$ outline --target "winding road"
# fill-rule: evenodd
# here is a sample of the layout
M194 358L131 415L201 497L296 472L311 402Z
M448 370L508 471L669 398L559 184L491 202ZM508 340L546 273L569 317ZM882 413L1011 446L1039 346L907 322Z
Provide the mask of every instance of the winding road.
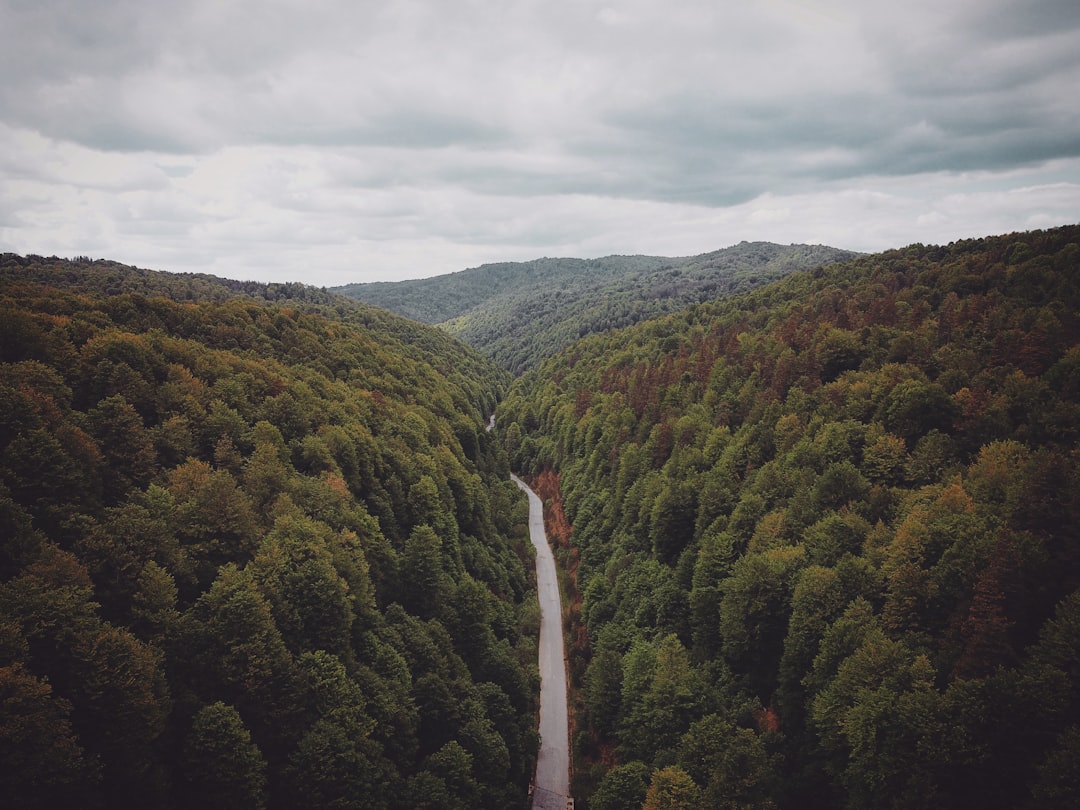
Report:
M541 679L539 732L541 741L534 782L532 810L566 810L569 797L569 743L566 671L559 588L553 555L545 534L542 503L534 491L516 476L511 476L514 483L528 495L530 538L536 550L537 588L541 612L539 647L539 668Z

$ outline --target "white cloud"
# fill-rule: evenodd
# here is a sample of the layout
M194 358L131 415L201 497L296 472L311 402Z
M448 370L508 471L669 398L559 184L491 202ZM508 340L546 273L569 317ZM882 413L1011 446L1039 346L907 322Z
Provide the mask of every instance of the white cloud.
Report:
M747 239L820 242L865 250L1080 221L1080 110L1072 99L1080 80L1080 7L1072 0L1040 0L1020 6L1000 0L915 0L909 4L791 0L733 6L702 0L673 4L650 0L504 0L359 2L102 0L91 15L70 0L0 1L0 250L104 256L145 266L327 284L448 272L489 260L639 252L689 255Z

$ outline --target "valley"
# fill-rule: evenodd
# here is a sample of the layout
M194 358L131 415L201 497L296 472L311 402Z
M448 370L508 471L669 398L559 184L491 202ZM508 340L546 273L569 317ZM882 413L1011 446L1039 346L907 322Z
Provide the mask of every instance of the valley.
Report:
M490 266L421 284L377 288L415 310L410 317L304 284L260 284L55 257L0 255L0 760L0 790L17 806L323 808L563 807L572 794L578 808L1067 808L1076 800L1080 731L1080 225L863 254L753 242L687 260L629 257ZM523 481L540 482L557 511L558 555L548 545L540 499ZM564 606L558 576L572 584Z
M621 328L701 302L742 292L800 270L808 270L857 256L850 251L817 245L780 245L761 242L745 243L693 257L613 256L592 260L543 258L531 262L493 264L422 280L347 285L334 290L428 324L436 325L467 343L516 375L536 368L542 360L589 335Z

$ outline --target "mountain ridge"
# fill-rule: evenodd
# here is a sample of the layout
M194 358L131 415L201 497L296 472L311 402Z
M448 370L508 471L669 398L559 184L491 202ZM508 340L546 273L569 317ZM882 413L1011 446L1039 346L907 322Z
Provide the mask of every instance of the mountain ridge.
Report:
M342 285L331 290L436 326L456 335L515 374L535 367L540 360L586 335L631 324L696 303L743 291L799 270L807 270L858 256L855 252L819 245L745 242L694 256L673 257L617 254L594 259L542 258L524 262L493 263L426 279Z

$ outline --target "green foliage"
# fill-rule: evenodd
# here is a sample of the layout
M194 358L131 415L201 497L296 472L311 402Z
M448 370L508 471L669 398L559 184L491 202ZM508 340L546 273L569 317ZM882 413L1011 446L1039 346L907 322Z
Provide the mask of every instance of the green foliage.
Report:
M445 333L329 293L298 285L262 285L144 271L107 262L77 262L0 255L0 755L4 796L21 806L407 807L428 788L435 806L523 806L537 750L533 680L535 632L526 636L528 581L518 490L507 481L507 461L483 426L506 384L507 374Z
M627 808L640 807L644 802L648 786L650 771L643 762L630 762L615 767L608 771L590 800L590 806L596 810L620 810Z
M266 763L237 710L223 703L217 702L200 710L193 719L191 730L185 743L182 768L192 800L211 808L242 808L246 810L261 810L265 805Z
M516 380L497 412L497 431L518 470L556 470L578 555L587 659L580 682L590 752L605 756L590 767L601 807L635 773L625 806L640 805L642 778L658 803L668 783L702 791L699 806L1008 808L1065 803L1075 795L1076 728L1080 725L1077 613L1080 573L1075 527L1080 519L1080 411L1076 372L1080 331L1080 225L1042 232L907 248L789 276L775 284L579 341Z
M752 689L763 689L758 694L764 698L777 679L793 590L805 563L805 551L799 547L787 547L743 555L733 566L731 575L721 583L720 628L723 657L736 673L745 674Z
M702 798L701 790L684 770L677 766L671 766L654 772L642 806L643 810L690 810L701 806Z
M427 324L436 324L474 346L514 373L524 372L583 337L623 327L723 296L739 293L789 274L852 257L852 252L811 245L782 245L744 242L736 246L693 257L611 256L593 260L544 258L532 262L491 264L448 275L414 281L350 284L335 289L345 295L380 306Z
M702 806L721 808L774 808L771 794L772 764L762 738L751 729L736 727L718 715L708 715L693 724L680 741L677 761L694 783L702 788Z

